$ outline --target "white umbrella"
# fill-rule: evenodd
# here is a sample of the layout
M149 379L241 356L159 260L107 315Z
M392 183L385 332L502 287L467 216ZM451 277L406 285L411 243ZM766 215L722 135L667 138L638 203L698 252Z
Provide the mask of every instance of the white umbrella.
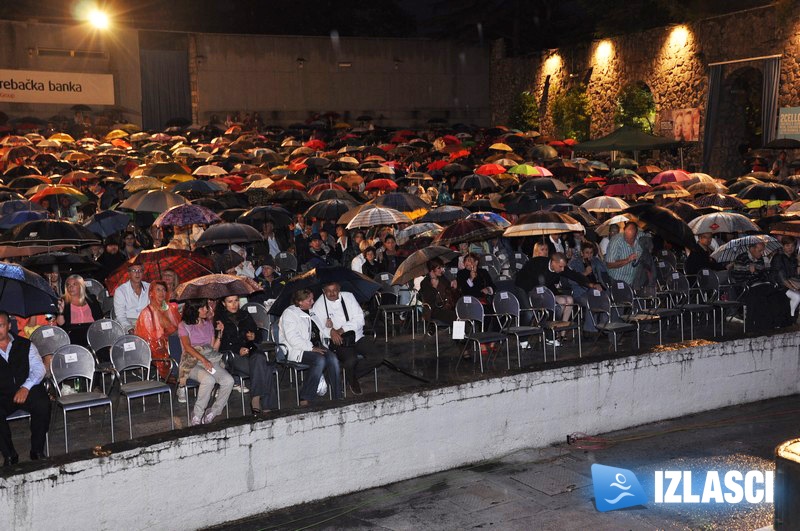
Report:
M504 233L505 237L539 236L572 232L585 232L584 226L572 217L566 214L549 211L542 211L522 216L517 223L507 228Z
M412 223L412 220L405 214L394 209L382 207L377 207L366 209L360 212L347 224L346 228L349 229L385 225L392 225L404 223Z
M700 216L690 221L688 224L694 234L713 233L729 233L748 232L752 231L759 232L761 229L745 216L740 214L728 212L716 212Z
M610 227L613 225L617 225L625 223L631 220L629 217L623 214L621 214L611 218L607 220L603 223L595 228L596 234L603 237L607 237L609 235Z
M768 255L783 248L781 244L775 237L761 234L759 235L749 235L732 240L720 247L712 253L711 258L715 260L719 263L726 263L734 261L738 255L746 251L748 247L757 243L763 243L765 247L764 255Z
M581 204L582 207L591 212L596 212L609 213L622 211L630 206L627 202L617 197L609 196L599 196L588 200Z
M210 165L203 165L194 170L193 175L210 176L226 175L228 173L225 169L218 166Z

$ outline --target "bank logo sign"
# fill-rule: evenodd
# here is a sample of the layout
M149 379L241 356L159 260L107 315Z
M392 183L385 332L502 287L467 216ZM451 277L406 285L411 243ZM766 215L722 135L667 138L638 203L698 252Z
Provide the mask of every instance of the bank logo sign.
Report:
M603 512L620 509L646 504L648 500L635 474L631 470L597 464L593 464L591 468L596 507L598 511Z
M94 74L75 72L56 72L0 69L0 103L38 103L114 105L114 84L113 75L103 74Z
M654 478L654 494L653 503L658 504L737 504L742 503L757 504L774 502L774 472L768 470L732 471L722 472L713 470L697 473L693 482L692 471L656 470ZM596 509L603 512L647 504L649 500L635 474L630 470L593 463L591 469Z

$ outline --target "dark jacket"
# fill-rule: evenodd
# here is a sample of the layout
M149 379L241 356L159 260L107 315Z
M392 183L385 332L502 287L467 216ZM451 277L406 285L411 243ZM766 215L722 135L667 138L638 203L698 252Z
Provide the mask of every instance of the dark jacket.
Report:
M459 290L462 296L472 296L478 298L483 298L488 296L481 291L487 287L496 288L487 270L479 267L477 270L477 276L470 286L468 281L470 277L470 272L466 269L459 270L456 278Z
M241 309L235 314L231 313L223 309L215 316L215 320L220 320L224 325L224 329L221 338L219 352L230 351L238 355L240 349L243 347L250 349L255 349L255 341L251 341L247 340L246 335L249 331L257 334L258 329L251 315L246 310Z
M697 248L693 249L687 258L684 265L684 270L687 275L697 275L701 270L706 269L717 271L725 270L725 266L718 263L710 257L710 253L699 245Z
M797 256L793 252L792 256L788 256L783 252L779 252L773 256L770 264L772 275L772 280L781 287L785 286L784 282L790 279L797 278L798 264Z
M526 293L537 286L546 286L552 291L556 291L559 284L564 280L569 279L582 286L588 287L589 283L588 279L583 275L566 267L562 273L556 273L550 270L550 257L534 257L524 265L515 278L515 284L525 290Z
M29 360L30 341L24 338L18 336L14 336L7 362L0 356L0 397L10 399L19 389L28 378L30 369Z

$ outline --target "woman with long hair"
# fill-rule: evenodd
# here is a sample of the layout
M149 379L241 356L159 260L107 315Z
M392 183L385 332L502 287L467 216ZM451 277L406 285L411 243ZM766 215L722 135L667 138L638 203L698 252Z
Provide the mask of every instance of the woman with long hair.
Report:
M87 293L84 279L80 275L74 274L66 278L64 295L58 301L58 312L55 323L69 333L71 341L75 344L86 345L86 331L91 323L103 317L100 305L92 296Z
M208 303L205 299L187 301L182 312L182 320L178 328L178 332L183 350L181 359L179 375L179 386L185 387L187 379L199 381L199 387L191 421L191 425L208 424L221 413L227 403L234 384L234 379L220 364L222 356L219 351L224 325L218 321L215 328ZM207 409L213 389L218 384L219 390L212 406Z
M169 362L169 336L176 332L181 320L176 303L167 303L168 289L166 283L160 280L151 282L148 294L149 298L149 303L141 312L136 322L134 333L146 340L150 347L152 359L165 361L156 363L159 376L163 379L168 380L171 368Z

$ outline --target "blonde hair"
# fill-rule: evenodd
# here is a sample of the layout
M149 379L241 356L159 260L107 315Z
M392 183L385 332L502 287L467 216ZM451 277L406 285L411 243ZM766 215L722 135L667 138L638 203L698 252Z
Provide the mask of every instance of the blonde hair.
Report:
M545 243L535 242L533 250L533 254L532 252L533 257L543 256L545 257L549 255L549 251L548 247Z
M80 275L74 274L67 277L65 281L65 287L63 296L65 304L75 304L78 306L82 306L86 304L86 285L84 279ZM66 286L74 279L78 284L79 288L79 294L77 300L73 301Z

